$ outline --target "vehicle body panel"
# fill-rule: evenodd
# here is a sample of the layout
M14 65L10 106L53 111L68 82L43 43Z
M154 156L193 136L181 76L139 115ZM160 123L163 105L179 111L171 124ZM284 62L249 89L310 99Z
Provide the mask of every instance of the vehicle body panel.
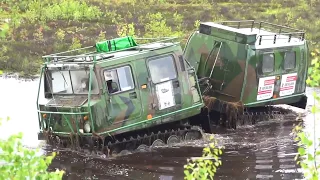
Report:
M87 98L86 101L77 107L62 107L53 106L47 107L43 104L40 105L40 110L46 113L46 118L40 117L41 119L45 119L46 123L51 127L53 132L63 135L67 135L71 133L80 133L84 135L92 135L93 133L97 135L108 136L150 127L160 124L181 120L199 114L203 106L198 87L196 83L196 76L190 72L185 63L182 54L182 50L179 44L172 44L162 47L160 43L158 46L140 51L136 50L124 51L111 53L111 58L100 60L93 64L91 73L96 76L99 86L99 94L87 96L81 95L53 95L56 99L68 97L72 100ZM163 57L171 57L172 64L176 72L175 77L171 79L165 79L160 82L153 82L149 63ZM89 123L91 128L90 132L84 132L84 123ZM158 74L163 74L166 67L165 65L159 68ZM60 112L60 115L51 115L51 112ZM82 115L69 114L67 113L82 113ZM165 102L160 96L165 97ZM107 88L113 88L112 92ZM165 93L171 93L169 96ZM112 81L111 85L107 84Z
M274 43L273 39L263 37L260 43L254 32L246 31L241 32L241 27L240 29L214 24L206 23L207 26L194 33L190 38L184 52L187 60L195 67L199 79L206 77L210 78L211 83L213 87L208 94L210 96L226 102L236 102L241 101L246 107L250 107L280 104L288 104L299 101L305 94L305 83L307 71L307 48L305 39L301 41L292 38L292 43L288 43L283 40L283 36L279 37L279 42ZM262 72L263 53L274 53L274 61L273 70L268 72ZM285 56L285 52L295 52L295 67L287 69L284 66ZM287 79L292 83L285 83ZM271 32L265 31L267 35ZM292 57L289 61L293 61Z

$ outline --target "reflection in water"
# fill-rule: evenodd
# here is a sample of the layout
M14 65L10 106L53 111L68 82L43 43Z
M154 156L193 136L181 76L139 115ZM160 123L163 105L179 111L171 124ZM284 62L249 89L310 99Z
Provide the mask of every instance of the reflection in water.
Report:
M292 121L275 122L262 125L258 125L252 129L241 129L231 135L235 142L240 144L250 142L255 145L251 147L242 147L238 148L234 146L226 146L231 149L226 149L225 153L222 157L223 163L217 174L218 179L302 179L302 175L298 171L298 167L294 161L297 150L296 144L293 141L293 136L289 136L294 123Z
M294 122L289 120L283 121L281 123L276 121L255 126L254 128L243 128L236 131L231 131L219 136L219 140L223 141L226 148L222 157L223 165L217 170L216 179L228 180L233 179L303 179L299 168L294 161L297 150L296 144L292 141L294 136L290 135ZM68 175L65 179L74 179L88 177L103 179L162 179L166 180L183 179L183 167L188 157L193 157L201 155L202 148L194 145L188 145L188 146L172 148L160 148L153 152L143 153L138 153L107 160L93 159L85 158L70 152L62 152L51 167L66 168Z
M250 126L233 131L231 130L217 136L226 148L222 157L223 164L218 170L215 179L303 179L298 167L294 161L294 157L297 152L297 146L290 134L294 124L295 117L285 117L285 120L265 122L255 126ZM61 151L50 166L51 171L57 168L67 171L65 179L145 179L150 180L154 179L169 180L183 179L183 166L186 162L187 158L201 156L202 148L206 142L196 141L184 146L169 148L160 148L152 152L136 153L112 159L95 159L69 151ZM23 143L29 147L36 148L41 143L37 140L38 122L36 108L36 98L38 85L38 81L24 82L19 82L13 79L7 80L0 79L0 86L5 88L0 88L0 98L2 102L0 106L2 117L10 116L12 120L0 128L0 137L4 138L14 133L21 131L24 133ZM48 147L44 147L45 154L53 150ZM313 128L313 124L307 124L307 129Z

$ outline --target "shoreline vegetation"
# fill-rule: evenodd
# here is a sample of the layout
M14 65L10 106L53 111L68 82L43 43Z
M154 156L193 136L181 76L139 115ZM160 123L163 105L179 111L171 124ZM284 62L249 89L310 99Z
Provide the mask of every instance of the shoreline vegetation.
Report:
M20 77L32 77L38 74L43 61L41 57L44 55L93 45L97 42L122 36L129 35L140 37L149 37L178 36L183 47L190 34L198 27L200 21L245 20L265 21L304 30L311 50L317 47L317 43L320 39L320 31L316 28L320 26L320 10L320 0L299 0L295 1L283 0L269 0L265 1L239 0L232 1L226 0L114 0L107 1L99 0L86 1L81 0L3 0L0 4L0 75L4 73L18 73Z

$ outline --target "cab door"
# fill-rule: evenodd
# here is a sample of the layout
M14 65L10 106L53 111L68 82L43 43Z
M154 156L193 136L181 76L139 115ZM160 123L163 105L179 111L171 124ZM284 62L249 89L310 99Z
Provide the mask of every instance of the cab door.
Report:
M272 98L275 90L276 89L275 84L277 86L279 82L277 81L276 77L279 73L280 75L279 67L275 53L272 49L270 50L258 50L257 53L257 74L258 80L257 78L258 83L257 96L257 101L265 100L270 99Z
M132 65L129 63L109 68L103 70L104 80L107 96L108 121L117 127L124 126L127 122L131 122L140 117L142 110L140 101L141 101L140 93L133 73L134 70Z
M298 56L296 55L300 54L300 51L296 51L293 49L289 49L281 52L283 58L282 65L281 83L280 84L279 92L277 92L279 95L279 97L282 97L290 95L295 94L296 86L297 79L300 79L301 78L298 78L297 67L297 60L301 59L296 57Z
M177 61L174 54L164 54L166 55L161 55L150 58L146 60L146 64L149 72L150 77L149 81L151 86L151 93L156 99L153 103L153 107L155 110L155 114L160 114L174 110L181 109L181 94L182 96L181 87L182 83L180 79L176 64Z

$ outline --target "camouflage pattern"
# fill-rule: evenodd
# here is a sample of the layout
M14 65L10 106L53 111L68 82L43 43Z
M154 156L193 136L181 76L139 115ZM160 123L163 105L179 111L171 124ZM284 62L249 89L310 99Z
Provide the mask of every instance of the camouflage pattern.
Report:
M141 51L133 50L128 50L112 53L115 57L104 60L96 61L92 72L97 78L99 89L99 94L95 95L91 93L90 101L91 115L87 108L89 101L87 101L79 107L56 107L54 106L48 107L44 104L40 104L40 111L47 111L47 113L40 113L41 120L46 122L55 134L67 135L72 132L75 133L80 132L79 129L84 129L84 123L89 122L91 129L91 133L83 133L83 135L93 135L108 136L150 127L158 124L162 124L188 118L200 113L201 109L203 105L199 89L197 85L195 73L189 69L182 58L183 53L179 44L171 44L164 46L158 43L150 45L150 48L146 47L146 49ZM177 105L159 111L158 99L155 85L150 77L150 73L148 63L150 59L158 58L165 55L172 55L174 62L174 66L177 72L177 76L172 82L175 104ZM103 71L115 68L122 67L128 65L130 67L134 83L134 89L110 95L107 90L106 82ZM51 114L48 112L88 112L80 115L60 114ZM72 101L77 101L77 98L86 97L89 95L78 95L73 97ZM57 98L60 96L56 95L53 97ZM44 118L43 114L48 114Z
M272 43L274 36L262 36L261 45L259 45L259 33L249 33L237 28L230 28L230 26L226 26L214 23L202 23L198 31L191 35L184 53L186 58L196 70L199 79L209 76L212 86L212 90L207 94L220 100L228 102L242 102L245 107L252 107L279 104L289 104L297 102L305 96L306 79L307 69L307 44L305 40L289 43L285 42L290 38L287 37L283 40L278 40L274 43ZM273 96L262 100L257 100L259 81L261 78L275 76L274 90L271 92ZM285 96L279 97L279 92L281 88L285 90L284 88L280 87L283 76L291 73L297 73L296 85L293 93ZM262 55L265 51L274 53L274 71L262 74ZM284 70L284 56L285 52L296 52L296 58L294 69ZM212 75L210 78L210 73L214 65ZM203 86L202 93L206 86ZM220 43L222 43L220 51ZM240 24L240 21L235 24ZM276 34L280 31L275 31ZM214 66L215 59L216 63Z
M200 123L203 119L196 115L202 115L204 105L203 96L211 96L218 100L236 105L240 103L246 107L259 107L267 105L299 103L305 96L305 84L307 69L307 45L303 37L299 40L294 37L288 37L278 32L280 39L273 41L274 34L269 32L260 39L259 33L252 32L247 29L233 28L212 23L202 23L199 31L192 34L183 53L179 43L164 44L159 42L140 46L141 50L131 49L105 54L105 59L87 62L68 62L84 69L90 69L91 76L95 75L99 91L96 95L92 93L80 95L55 95L51 100L55 100L59 105L39 103L40 111L39 116L40 132L45 132L50 129L53 133L67 136L71 133L79 133L85 136L99 136L103 138L108 136L150 128L155 126L187 119L195 119L204 129L209 127ZM135 88L112 94L107 91L107 78L114 75L104 75L105 71L115 69L120 72L120 67L129 67ZM153 60L170 57L174 60L173 70L165 71L171 64L157 64L158 71L152 70L150 64ZM172 74L176 70L175 78L167 79L162 77L161 83L155 83L152 74L158 76L167 73ZM295 60L288 58L290 63L294 62L294 68L284 69L285 57L291 52L295 52ZM275 63L266 63L270 56L262 55L266 52L273 53ZM209 78L209 86L202 84L204 78ZM90 133L82 133L89 124L90 128ZM48 67L56 62L47 62L44 67ZM220 110L222 106L213 106L216 111ZM264 72L261 70L268 70L272 64L272 71ZM126 74L122 76L127 80L130 75ZM169 107L160 110L160 105ZM164 95L172 90L172 94ZM254 28L255 31L263 30ZM124 83L129 85L129 80Z

